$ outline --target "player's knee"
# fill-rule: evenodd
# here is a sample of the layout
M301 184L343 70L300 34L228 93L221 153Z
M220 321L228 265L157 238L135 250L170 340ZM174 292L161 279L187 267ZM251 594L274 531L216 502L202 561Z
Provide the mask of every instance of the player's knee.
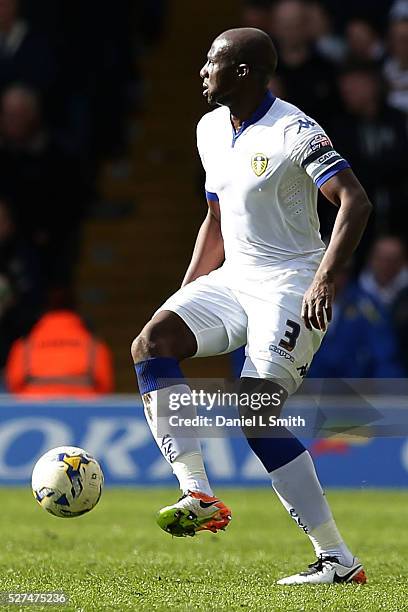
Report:
M181 360L194 354L194 347L189 334L183 334L180 329L172 326L168 321L158 319L154 319L147 324L139 335L133 341L131 347L131 352L134 363L138 363L154 357L169 357Z
M137 363L155 357L172 357L171 344L168 338L157 332L154 326L147 325L142 331L133 341L131 347L131 352L134 363Z
M143 331L132 341L131 348L131 353L133 361L135 364L145 360L150 357L149 352L149 348L146 340L144 336L143 337Z

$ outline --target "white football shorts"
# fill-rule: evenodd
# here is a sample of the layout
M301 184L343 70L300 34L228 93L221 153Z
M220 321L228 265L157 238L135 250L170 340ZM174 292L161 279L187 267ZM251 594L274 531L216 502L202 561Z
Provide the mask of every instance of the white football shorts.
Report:
M232 283L224 266L181 288L160 307L157 312L167 310L177 313L194 333L198 348L194 357L203 357L228 353L245 344L246 357L241 376L276 380L291 394L300 386L325 333L314 329L310 331L304 325L301 318L301 308L304 294L314 278L315 270L279 270L252 280L245 279L239 287Z

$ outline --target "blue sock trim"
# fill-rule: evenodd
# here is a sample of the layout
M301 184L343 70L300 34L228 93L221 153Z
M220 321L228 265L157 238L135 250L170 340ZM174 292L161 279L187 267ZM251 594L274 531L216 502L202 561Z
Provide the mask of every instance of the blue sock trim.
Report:
M184 379L184 377L177 360L173 358L163 357L155 357L135 364L135 369L139 385L139 390L142 395L146 393L170 386L169 379L176 380L172 384L177 384L177 379Z
M292 437L255 438L247 438L248 442L251 448L263 464L268 473L269 473L290 462L306 450L304 446L295 436L291 435ZM286 437L289 433L288 431L285 433Z

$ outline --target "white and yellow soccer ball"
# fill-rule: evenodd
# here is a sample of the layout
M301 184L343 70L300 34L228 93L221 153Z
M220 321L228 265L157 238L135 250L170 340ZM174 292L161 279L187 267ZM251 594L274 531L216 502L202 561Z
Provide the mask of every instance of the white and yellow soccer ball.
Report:
M35 498L42 508L57 517L68 518L76 517L88 512L95 507L101 496L104 480L103 473L99 464L91 455L81 448L69 446L62 446L50 450L41 457L34 466L32 477L32 490Z

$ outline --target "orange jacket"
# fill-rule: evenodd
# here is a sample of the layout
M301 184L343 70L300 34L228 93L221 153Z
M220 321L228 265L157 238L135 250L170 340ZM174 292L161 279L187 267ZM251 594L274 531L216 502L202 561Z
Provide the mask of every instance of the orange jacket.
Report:
M107 346L102 342L94 338L84 325L80 317L69 310L60 310L47 312L37 323L26 338L21 338L13 344L7 361L5 373L7 386L10 392L22 395L71 396L91 396L111 392L113 388L113 375L111 355Z

